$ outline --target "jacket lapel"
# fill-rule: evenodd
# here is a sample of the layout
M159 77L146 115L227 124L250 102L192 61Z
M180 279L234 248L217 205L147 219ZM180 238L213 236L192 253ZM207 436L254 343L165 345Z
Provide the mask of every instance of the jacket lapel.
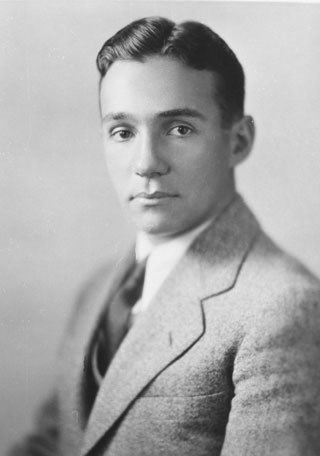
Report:
M258 224L239 196L205 232L198 237L162 286L144 314L135 323L119 348L108 369L107 373L98 393L85 433L82 455L87 453L125 412L145 387L162 371L196 343L205 332L205 318L202 303L207 297L225 292L233 287L245 258L258 231Z

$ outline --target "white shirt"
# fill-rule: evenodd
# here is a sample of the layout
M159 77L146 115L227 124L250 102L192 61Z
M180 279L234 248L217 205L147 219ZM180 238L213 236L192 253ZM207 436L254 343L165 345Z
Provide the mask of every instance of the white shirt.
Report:
M150 302L164 281L174 268L193 241L212 221L209 220L194 229L161 244L153 246L145 233L138 233L136 244L136 257L137 261L141 261L148 256L146 268L144 284L141 299L133 306L132 311L134 316L146 310Z

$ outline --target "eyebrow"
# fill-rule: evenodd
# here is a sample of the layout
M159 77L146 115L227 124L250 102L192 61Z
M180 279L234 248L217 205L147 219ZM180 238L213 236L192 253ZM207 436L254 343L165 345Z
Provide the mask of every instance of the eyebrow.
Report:
M176 108L178 109L174 109L166 111L161 112L157 115L160 117L166 118L173 117L190 117L195 118L206 119L206 117L200 112L194 109L186 108Z
M162 111L154 115L154 117L166 118L179 117L183 117L196 118L204 120L206 119L206 116L197 110L188 108L177 108L170 110ZM102 120L103 122L117 120L133 120L135 116L128 113L122 112L118 112L114 113L109 113L104 116Z
M102 119L103 122L107 121L118 120L124 120L133 118L133 116L129 114L123 112L120 112L116 113L109 113L105 115Z

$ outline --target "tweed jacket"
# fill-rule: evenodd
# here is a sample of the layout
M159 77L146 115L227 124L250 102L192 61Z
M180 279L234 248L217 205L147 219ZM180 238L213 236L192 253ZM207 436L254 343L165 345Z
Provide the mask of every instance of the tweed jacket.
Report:
M86 391L85 376L88 348L101 313L115 291L131 260L126 258L119 262L110 274L103 269L84 291L71 318L59 356L55 392L40 414L38 432L12 453L16 455L77 456L278 456L320 456L320 283L297 261L282 251L264 234L255 218L241 198L237 199L196 239L157 293L146 312L138 319L125 338L112 361L96 398L90 417L86 420Z

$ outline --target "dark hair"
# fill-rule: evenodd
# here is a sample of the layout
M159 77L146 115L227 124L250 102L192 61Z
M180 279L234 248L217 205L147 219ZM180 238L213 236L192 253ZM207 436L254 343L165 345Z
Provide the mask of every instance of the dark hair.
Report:
M235 119L243 115L244 107L244 73L241 65L234 53L222 38L205 25L198 22L190 21L177 24L165 18L159 17L148 17L133 22L123 28L105 42L97 57L97 66L101 76L100 83L112 64L117 60L133 60L144 61L147 57L156 55L169 56L192 68L199 70L208 70L214 72L216 85L216 98L221 111L222 123L229 126Z

